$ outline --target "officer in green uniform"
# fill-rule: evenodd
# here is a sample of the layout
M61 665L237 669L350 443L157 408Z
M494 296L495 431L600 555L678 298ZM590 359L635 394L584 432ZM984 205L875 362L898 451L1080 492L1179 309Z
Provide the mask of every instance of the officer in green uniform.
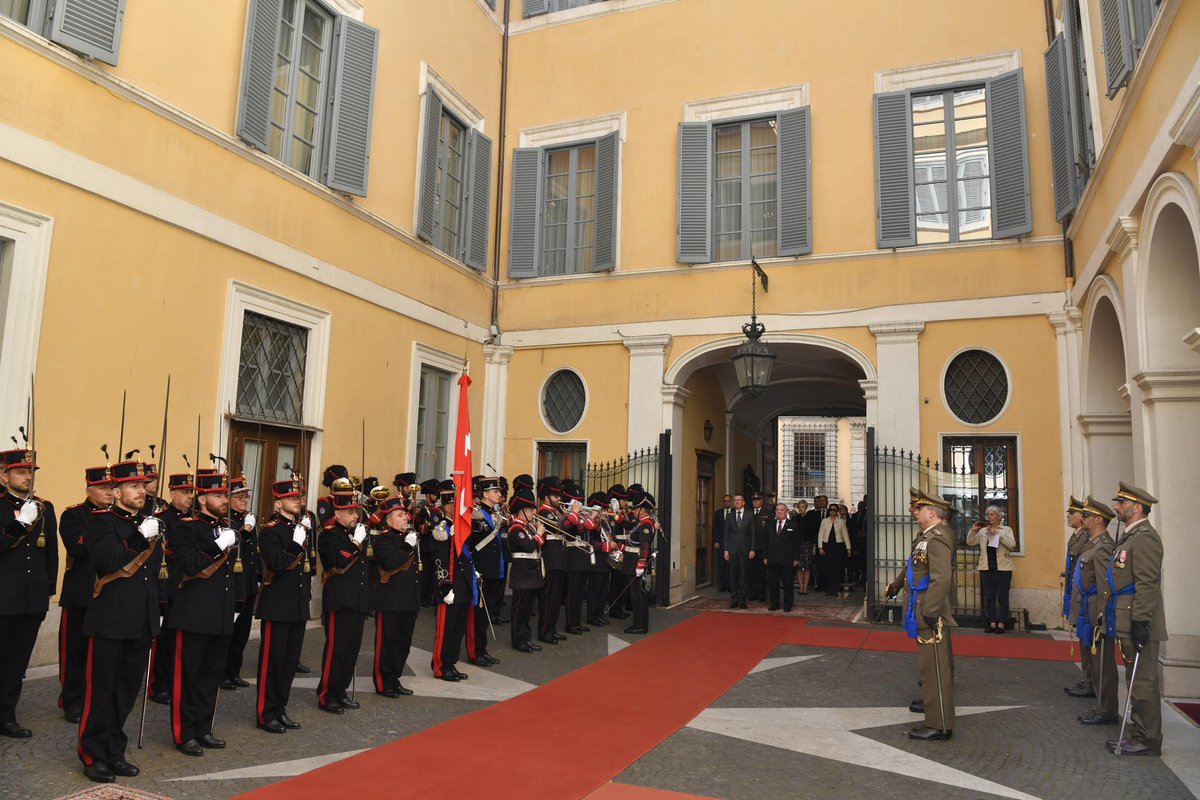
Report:
M1066 514L1067 525L1072 529L1066 548L1065 566L1061 577L1063 581L1063 617L1068 625L1074 625L1079 609L1073 607L1073 576L1077 560L1089 540L1089 536L1084 528L1083 501L1070 496ZM1085 645L1080 649L1080 662L1083 673L1082 679L1072 686L1064 687L1064 691L1075 697L1089 698L1094 696L1093 687L1093 661L1090 651L1090 647Z
M1103 605L1098 596L1099 587L1105 584L1107 567L1115 544L1107 529L1115 514L1111 508L1089 496L1081 505L1082 530L1085 534L1085 544L1076 561L1070 584L1072 588L1072 608L1075 612L1074 626L1081 650L1087 654L1093 681L1090 694L1098 698L1096 708L1077 717L1081 723L1091 725L1106 725L1118 722L1116 672L1112 640L1104 636L1103 617Z

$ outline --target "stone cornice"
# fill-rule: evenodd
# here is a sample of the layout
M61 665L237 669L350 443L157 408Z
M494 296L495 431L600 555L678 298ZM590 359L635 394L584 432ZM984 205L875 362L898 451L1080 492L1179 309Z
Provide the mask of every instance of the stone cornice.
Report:
M926 325L923 321L905 321L870 325L869 331L876 337L877 343L882 344L887 343L891 344L900 343L915 343Z
M1080 414L1077 418L1085 437L1118 436L1129 436L1133 432L1130 412L1094 412L1090 413Z
M1200 402L1200 370L1158 370L1139 373L1132 378L1142 391L1143 399L1146 403L1165 402Z
M1112 228L1105 239L1109 249L1116 254L1122 261L1138 249L1138 221L1129 216L1120 216L1115 221Z

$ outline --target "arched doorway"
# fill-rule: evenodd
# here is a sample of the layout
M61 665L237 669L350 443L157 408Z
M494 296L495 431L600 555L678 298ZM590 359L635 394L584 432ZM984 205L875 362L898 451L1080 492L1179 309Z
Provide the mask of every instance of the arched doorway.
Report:
M1090 492L1106 492L1119 481L1131 479L1134 473L1132 431L1123 329L1117 312L1118 294L1110 278L1102 278L1097 283L1084 330L1084 361L1083 410L1080 421L1086 449L1085 485Z

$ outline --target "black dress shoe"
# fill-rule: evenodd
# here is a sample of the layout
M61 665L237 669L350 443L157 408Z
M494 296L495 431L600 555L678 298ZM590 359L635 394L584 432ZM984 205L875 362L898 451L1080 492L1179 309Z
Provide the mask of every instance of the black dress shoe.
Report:
M623 631L627 634L644 634L648 633L648 629L644 627L635 626L631 626L627 628Z
M101 783L111 783L115 781L115 774L107 765L98 761L84 767L84 773L87 778L94 782Z
M351 699L348 697L338 698L338 704L345 709L355 710L360 708L361 704L356 701Z
M262 731L274 734L281 734L286 733L288 729L278 720L272 719L265 723L258 724L257 727Z
M739 602L735 600L736 601L732 601L728 604L730 609L734 609L739 608Z
M792 612L793 608L792 606L784 606L783 609L784 613L788 613Z
M577 626L572 626L565 629L566 633L574 635L582 635L584 632L584 628Z
M769 611L776 611L780 609L780 605L769 605L767 609Z
M444 681L451 682L458 682L460 679L457 673L452 672L448 671L444 671L442 675L436 677Z
M586 625L582 625L578 626L585 632L590 632L590 628Z
M325 704L319 704L319 707L322 711L333 714L343 714L344 710L341 705L334 702L330 702Z
M225 741L214 736L210 733L199 736L196 740L203 747L211 749L223 749L226 745Z
M239 676L235 675L229 679L234 685L240 688L245 688L250 686L250 683Z
M910 712L924 714L924 708L923 699L918 698L911 701L909 707Z
M608 614L609 618L621 620L628 618L629 614L625 612L618 609L619 610L610 610Z
M312 670L308 667L302 663L297 662L296 672L299 674L309 674Z
M398 685L396 690L400 696L411 696L414 694L413 690L407 688L402 685Z
M1092 711L1087 714L1079 715L1077 718L1079 722L1088 725L1110 725L1120 723L1121 717L1115 714L1105 715L1097 711Z
M594 618L587 619L588 625L598 627L603 627L607 625L608 622Z
M522 642L512 648L518 652L527 653L532 653L541 649L539 647L535 651L535 647L530 643L526 642Z
M140 773L140 769L135 765L123 759L113 763L110 770L117 775L124 777L137 777Z
M397 689L393 689L389 688L377 693L385 697L393 699L400 697L400 693Z
M163 692L154 694L150 697L151 701L157 704L164 705L171 705L171 698L170 694Z
M288 729L298 729L302 727L301 724L290 719L286 713L280 713L279 720L284 727Z
M554 630L551 634L556 640L560 641L564 641L568 638L565 635L561 634Z
M77 724L81 722L81 711L77 709L71 709L64 712L64 719L70 723Z
M745 601L741 601L743 602L740 602L738 607L741 609L747 609L747 604Z
M228 679L223 680L219 685L221 690L235 690L239 687L232 681L232 679Z
M474 665L489 668L493 665L492 659L486 655L481 655L474 659L468 659L468 662Z
M1093 698L1096 696L1094 691L1090 684L1085 687L1074 686L1076 687L1070 687L1066 690L1069 695L1073 697L1084 698Z
M1001 635L1006 633L1006 629L1002 627L997 627L994 631L995 634Z
M1159 756L1161 751L1157 748L1153 748L1135 739L1125 739L1118 743L1114 743L1113 751L1117 753L1124 755Z
M199 757L204 755L204 750L197 740L193 739L176 745L177 750L185 755L195 757Z
M32 738L32 731L21 726L15 722L10 722L0 725L0 734L6 737L13 738Z
M949 740L952 736L952 731L943 731L939 729L921 725L907 731L910 739L930 741Z
M470 677L468 674L457 670L456 668L450 667L451 671L455 674L458 680L466 680Z
M539 641L546 644L555 645L558 643L557 639L550 636L543 637L539 637Z

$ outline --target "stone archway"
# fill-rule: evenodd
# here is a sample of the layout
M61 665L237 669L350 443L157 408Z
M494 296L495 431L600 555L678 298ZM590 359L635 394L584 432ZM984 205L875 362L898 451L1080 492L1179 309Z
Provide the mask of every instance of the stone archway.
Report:
M1125 352L1125 338L1119 312L1120 298L1114 282L1109 277L1102 277L1097 282L1088 306L1084 329L1082 413L1079 418L1085 445L1085 485L1089 492L1102 493L1117 485L1117 481L1130 479L1134 472L1132 429Z

